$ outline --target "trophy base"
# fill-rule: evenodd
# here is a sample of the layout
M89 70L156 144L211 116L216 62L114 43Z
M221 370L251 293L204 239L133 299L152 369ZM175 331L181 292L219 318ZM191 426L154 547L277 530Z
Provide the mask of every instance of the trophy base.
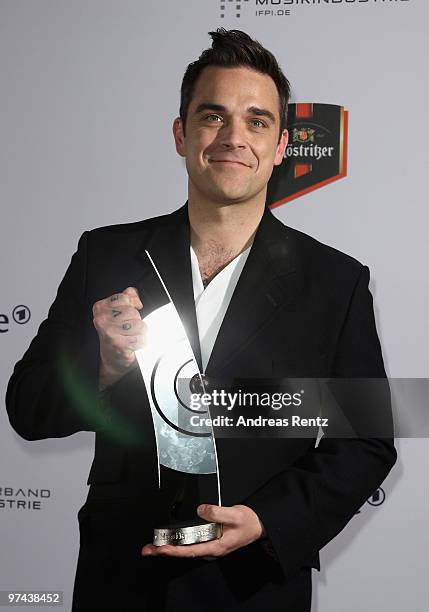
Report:
M167 544L174 545L187 545L205 542L221 538L222 532L222 525L217 523L202 521L190 521L186 522L176 523L160 527L154 529L154 534L153 545L160 546Z

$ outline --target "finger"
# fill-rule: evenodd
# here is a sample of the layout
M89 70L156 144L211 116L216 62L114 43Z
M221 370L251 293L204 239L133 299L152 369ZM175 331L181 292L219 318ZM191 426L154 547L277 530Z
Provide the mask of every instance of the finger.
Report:
M106 356L106 360L109 361L109 355L115 359L125 357L127 361L134 361L135 351L145 346L146 340L146 325L141 326L141 321L133 328L132 321L130 330L125 322L126 329L121 328L123 326L111 325L106 328L102 327L98 329L100 337L100 349Z
M135 287L127 287L123 292L123 294L127 295L131 300L133 306L140 310L143 308L143 304L140 298L138 291Z
M112 346L120 349L128 346L129 343L127 339L128 336L133 336L145 338L147 331L146 326L142 320L127 320L117 324L107 322L102 317L94 318L94 324L103 342L106 342Z
M118 324L111 326L113 333L118 335L125 336L139 336L145 334L145 324L141 319L137 320L133 319L131 320L125 320Z
M98 301L94 303L92 308L94 324L98 327L101 327L109 321L109 320L114 319L121 313L122 309L126 307L132 308L129 297L120 293L118 293Z
M111 307L115 307L119 305L132 305L131 302L131 297L121 292L118 292L108 297L104 300L101 301L105 303L103 305L109 306Z
M100 314L100 316L105 316L106 320L113 321L116 323L127 320L142 320L139 311L135 307L127 305L117 305L107 304L103 310Z
M94 315L93 322L101 338L108 341L111 344L115 344L117 338L126 335L133 335L138 336L147 334L147 324L141 319L137 310L129 306L119 306L114 309L109 308L107 311L103 311Z
M208 521L213 522L230 525L236 525L240 524L242 517L241 511L238 508L234 507L221 506L208 504L203 504L197 507L197 512L200 517Z
M143 308L141 301L132 296L119 292L94 303L93 308L93 312L94 318L108 313L114 317L119 316L117 311L121 311L126 307L133 309L133 316L130 318L140 316L139 310Z
M144 333L137 336L126 336L127 348L132 351L134 352L144 347L146 338Z
M146 334L144 330L143 332L136 335L122 335L118 336L115 343L115 347L120 351L124 351L129 358L131 353L133 361L135 352L146 346Z
M94 324L102 329L112 325L112 323L117 324L129 320L141 321L142 320L137 309L126 304L113 306L110 304L106 305L106 304L97 309L94 307L94 317L93 315Z
M220 540L216 540L208 542L191 545L163 545L158 547L150 544L145 546L142 550L142 554L145 556L164 556L180 558L215 557L216 558L225 555L227 552L226 548L220 543Z

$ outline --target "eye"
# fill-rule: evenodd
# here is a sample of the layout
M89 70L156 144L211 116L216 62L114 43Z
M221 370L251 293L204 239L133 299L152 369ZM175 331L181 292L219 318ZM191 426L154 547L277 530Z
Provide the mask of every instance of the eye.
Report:
M205 120L208 120L210 122L218 122L216 121L211 121L212 118L221 120L222 122L222 117L221 117L218 115L214 114L210 114L205 117Z
M256 126L254 127L266 127L266 124L262 121L258 119L253 119L250 121ZM259 124L257 125L254 124Z

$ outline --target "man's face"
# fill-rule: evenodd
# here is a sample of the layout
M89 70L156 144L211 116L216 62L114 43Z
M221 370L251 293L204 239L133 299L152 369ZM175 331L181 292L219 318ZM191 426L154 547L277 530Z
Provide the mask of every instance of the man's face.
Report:
M177 152L185 158L192 192L196 197L201 196L223 204L245 202L264 192L274 166L281 163L287 143L287 130L283 132L279 143L278 139L280 126L278 93L274 81L268 76L246 67L227 68L210 66L203 70L196 84L187 115L185 136L180 118L175 119L173 129Z

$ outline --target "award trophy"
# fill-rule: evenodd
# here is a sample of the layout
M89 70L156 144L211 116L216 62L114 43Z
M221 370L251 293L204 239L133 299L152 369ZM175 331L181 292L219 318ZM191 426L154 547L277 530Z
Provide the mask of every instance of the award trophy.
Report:
M204 378L200 371L184 327L166 286L149 253L145 252L158 278L165 296L164 304L143 318L148 329L144 347L135 352L148 395L156 438L159 488L161 488L161 465L175 471L193 474L216 474L218 503L221 504L218 466L215 443L212 426L207 426L203 423L210 417L208 406L193 407L190 395L205 393ZM196 519L178 523L155 526L153 544L159 546L166 544L183 545L215 540L221 536L221 524L209 523L203 520Z

